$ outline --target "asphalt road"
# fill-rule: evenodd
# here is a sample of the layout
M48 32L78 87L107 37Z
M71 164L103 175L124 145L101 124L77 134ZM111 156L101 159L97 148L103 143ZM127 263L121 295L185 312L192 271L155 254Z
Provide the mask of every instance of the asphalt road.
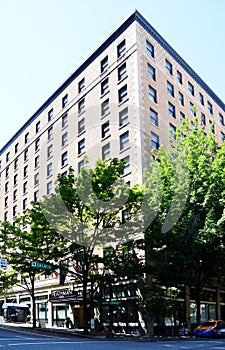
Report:
M198 350L225 350L225 339L217 339L185 340L171 340L154 342L156 341L134 341L126 340L122 341L118 340L103 340L80 338L72 336L54 335L40 334L27 331L17 331L14 329L11 330L0 328L0 350L8 349L9 350L84 350L171 350L187 350L191 349Z

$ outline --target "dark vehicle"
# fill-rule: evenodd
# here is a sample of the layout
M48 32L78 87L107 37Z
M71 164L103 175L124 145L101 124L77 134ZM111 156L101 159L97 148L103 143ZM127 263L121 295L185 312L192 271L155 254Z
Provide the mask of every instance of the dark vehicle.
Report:
M221 320L208 320L210 321L203 322L201 325L194 329L193 334L196 337L212 337L216 335L215 333L218 328L218 331L222 324L225 324L225 322Z
M216 328L214 328L213 332L213 336L218 337L225 337L225 322L222 321L218 323Z

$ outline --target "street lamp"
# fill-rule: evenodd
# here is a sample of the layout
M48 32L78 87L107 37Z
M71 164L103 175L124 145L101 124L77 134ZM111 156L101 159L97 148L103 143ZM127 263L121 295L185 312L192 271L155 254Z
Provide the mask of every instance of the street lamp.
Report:
M112 274L106 274L105 276L108 284L109 290L109 323L108 334L108 338L112 338L114 337L113 330L113 306L112 302L113 294L112 283L114 279Z

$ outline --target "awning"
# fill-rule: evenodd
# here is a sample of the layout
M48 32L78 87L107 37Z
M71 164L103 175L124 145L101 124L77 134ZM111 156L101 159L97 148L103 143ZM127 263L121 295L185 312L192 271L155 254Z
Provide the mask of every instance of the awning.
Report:
M29 309L29 306L27 304L23 303L18 304L16 303L4 303L2 306L3 309L23 309L21 310Z

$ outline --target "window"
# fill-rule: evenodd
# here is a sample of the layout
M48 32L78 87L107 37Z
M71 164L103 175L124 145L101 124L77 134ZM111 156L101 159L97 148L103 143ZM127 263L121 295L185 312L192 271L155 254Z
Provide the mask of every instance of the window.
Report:
M62 108L64 108L68 103L68 94L66 94L62 99Z
M221 133L221 140L224 141L225 139L225 135L222 131Z
M119 103L121 103L127 100L128 98L127 85L124 85L118 92L118 99Z
M27 161L28 159L28 150L27 148L24 152L24 161Z
M181 72L177 71L177 77L178 83L182 84L182 76Z
M104 80L101 84L101 95L102 95L108 92L109 90L109 79L108 78Z
M40 148L40 139L38 138L35 142L35 151L38 151Z
M85 118L81 119L78 123L78 134L80 134L84 132L85 130Z
M5 192L7 193L9 189L9 182L6 182L5 185Z
M85 78L83 78L78 84L78 93L82 93L80 92L84 91L85 87Z
M52 193L52 181L51 181L47 183L47 195L48 195Z
M101 105L101 115L102 117L108 114L109 112L109 99L105 100Z
M182 122L185 118L185 114L181 112L180 113L180 120L181 124Z
M206 126L206 118L204 114L202 112L201 114L201 125Z
M126 107L126 108L119 112L119 125L120 127L128 124L128 107Z
M10 159L10 152L7 152L6 157L6 161L7 163Z
M25 134L25 144L28 143L29 139L29 132Z
M15 154L18 152L19 148L19 143L16 143L15 146Z
M54 115L53 108L48 112L48 121L51 121L52 120Z
M215 133L215 125L213 121L212 123L211 119L209 122L211 131L213 132L211 133Z
M62 128L66 127L68 123L68 115L66 114L62 116Z
M40 164L40 156L39 155L35 157L35 168L37 168Z
M53 145L52 144L48 146L47 151L47 158L50 158L53 154Z
M5 197L5 207L9 206L8 205L8 197L9 196Z
M53 127L50 127L48 130L48 140L50 140L53 136Z
M38 190L34 192L34 202L37 202L39 199L39 190Z
M28 166L27 164L24 168L23 175L24 177L28 176Z
M39 184L39 177L40 179L39 173L36 173L34 176L34 184L35 186Z
M148 63L147 65L148 73L148 77L149 77L153 80L155 81L156 79L155 68Z
M208 110L210 114L213 114L213 108L212 104L208 101L207 104L208 106Z
M130 173L130 157L128 156L124 158L121 160L125 161L125 165L123 171L123 175L126 175Z
M158 113L151 108L150 109L150 120L151 124L156 125L154 126L158 126Z
M53 167L52 168L52 163L49 163L47 166L47 177L52 175Z
M149 85L149 97L152 102L157 103L157 92L154 88Z
M173 75L173 68L171 63L166 59L166 72L171 75Z
M27 193L28 189L28 182L27 181L23 183L23 194Z
M200 103L203 105L204 105L204 96L200 93L199 94Z
M152 132L151 133L151 147L157 150L159 147L159 136Z
M108 158L110 158L110 143L107 144L102 147L102 160L104 160Z
M190 102L190 111L193 116L196 116L196 108L192 102Z
M84 167L85 164L84 161L85 160L81 160L78 164L78 173L80 173L80 172Z
M9 176L9 168L8 166L5 170L5 177L8 178Z
M188 84L188 89L192 96L193 95L194 97L194 87L189 81Z
M41 125L40 121L36 123L36 132L37 134L40 130Z
M23 210L26 210L28 206L28 202L27 198L24 198L23 201Z
M18 162L19 164L18 159L19 158L15 159L14 164L14 170L18 169Z
M17 200L18 196L18 190L17 189L13 191L13 201Z
M129 146L129 131L127 131L121 135L120 136L120 151L127 149Z
M167 93L173 97L174 97L174 87L171 83L167 81Z
M125 38L117 47L117 58L119 58L125 53L126 49L126 45Z
M62 136L62 147L63 147L67 144L68 140L68 135L66 131Z
M84 112L85 108L85 99L84 98L78 102L78 114L82 114L80 113Z
M13 181L15 187L18 183L18 174L17 174L15 175L14 176L14 183Z
M119 67L118 70L118 81L119 81L126 77L127 76L126 63L125 63Z
M150 57L154 58L154 47L147 39L146 41L146 49L147 55L152 56Z
M17 215L17 205L16 205L14 206L13 207L13 217Z
M106 122L101 126L102 138L106 138L106 137L110 136L110 125L108 120L107 122Z
M176 139L176 134L175 136L176 128L174 125L170 124L170 138L175 139Z
M220 124L224 126L224 117L220 112L219 114L219 118Z
M82 139L82 140L78 142L78 155L79 155L85 152L85 139Z
M108 56L106 56L101 62L100 64L101 72L102 73L106 71L108 67Z
M180 105L184 106L184 95L180 92L179 91L178 96Z
M67 164L68 160L68 153L66 152L64 152L61 157L61 165L64 166Z
M4 214L4 221L8 221L8 212L7 210Z
M171 117L176 118L176 115L175 106L169 102L168 103L168 112Z

